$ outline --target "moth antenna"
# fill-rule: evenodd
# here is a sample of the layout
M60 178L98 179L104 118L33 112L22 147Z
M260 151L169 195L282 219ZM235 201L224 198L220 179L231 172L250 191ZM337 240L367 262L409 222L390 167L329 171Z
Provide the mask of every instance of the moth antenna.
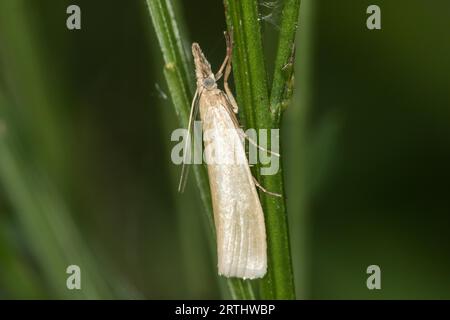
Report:
M198 109L196 101L200 95L197 88L196 90L191 105L189 118L188 123L188 130L186 139L184 149L183 161L181 174L178 188L178 192L183 193L185 188L189 172L189 168L187 165L187 161L188 157L191 153L191 149L192 145L191 142L191 138L192 124L197 114Z

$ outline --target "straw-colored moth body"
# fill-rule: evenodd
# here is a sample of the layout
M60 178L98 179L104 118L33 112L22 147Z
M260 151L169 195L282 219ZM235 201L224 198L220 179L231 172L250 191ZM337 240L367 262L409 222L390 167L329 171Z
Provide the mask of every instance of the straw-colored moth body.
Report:
M197 89L191 109L189 124L189 133L199 108L204 136L204 142L205 152L208 148L213 147L215 156L226 157L231 156L235 161L214 162L207 158L207 163L217 240L218 266L219 274L228 277L235 277L249 279L261 278L265 275L267 268L267 253L266 234L263 210L260 203L254 179L251 173L247 159L244 146L241 140L243 133L235 115L239 109L228 87L227 80L231 70L231 40L227 35L227 55L218 73L214 75L209 64L197 43L192 44L192 51L195 64L197 83ZM225 69L224 84L225 92L217 88L217 82ZM179 188L183 188L183 173ZM206 151L204 156L209 158ZM195 103L198 98L198 104Z

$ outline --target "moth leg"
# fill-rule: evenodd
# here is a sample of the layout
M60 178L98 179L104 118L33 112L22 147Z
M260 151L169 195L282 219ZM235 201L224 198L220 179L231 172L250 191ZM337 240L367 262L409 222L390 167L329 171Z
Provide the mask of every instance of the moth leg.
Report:
M229 41L229 36L227 32L225 31L224 33L227 44L227 53L223 62L217 73L216 73L214 77L217 82L223 75L223 72L229 61L231 57L231 53L229 49L228 43Z
M258 182L256 178L252 176L253 179L256 186L265 193L269 194L270 195L278 197L282 197L282 195L277 193L271 192L267 190Z
M228 83L228 79L230 75L231 71L231 61L233 45L232 40L232 35L225 32L225 36L227 45L227 53L228 59L225 70L224 79L224 88L228 99L232 107L233 112L237 114L238 112L238 106L236 101L229 87Z
M237 129L239 135L243 138L248 139L246 140L250 142L249 143L255 146L259 149L268 153L275 156L280 157L280 154L275 152L273 152L264 148L260 146L252 139L246 134L245 133L242 129Z
M233 46L232 39L232 35L225 31L224 33L226 41L227 50L226 56L218 72L216 73L215 78L216 81L221 78L225 68L224 83L224 87L226 94L228 102L230 102L232 109L234 113L238 113L238 106L228 84L228 79L230 75L231 71L231 67L232 47Z
M242 127L239 124L238 120L236 116L231 109L234 108L227 103L227 107L226 109L230 116L240 137L247 140L251 144L255 146L259 149L277 157L281 157L279 153L273 152L264 148L260 146L244 132ZM225 98L228 103L229 101L228 97L224 94L224 100Z

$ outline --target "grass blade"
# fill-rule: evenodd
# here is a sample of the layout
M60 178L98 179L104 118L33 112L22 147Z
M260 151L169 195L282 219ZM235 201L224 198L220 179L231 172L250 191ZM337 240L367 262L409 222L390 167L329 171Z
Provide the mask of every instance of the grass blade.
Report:
M228 27L233 32L235 43L235 53L233 57L233 69L237 92L238 103L241 107L243 120L247 128L263 129L280 128L279 118L274 120L270 111L269 94L259 19L258 6L258 0L248 1L224 0ZM260 292L262 298L269 299L294 299L295 297L288 229L281 164L277 174L268 176L259 175L259 171L255 172L259 181L266 189L283 195L283 198L274 197L260 192L261 201L265 213L268 243L268 274L260 281L261 285ZM289 45L288 40L294 37L288 33L296 30L291 24L295 15L284 10L282 26L284 30L280 31L283 36L280 40L282 46L278 51L277 66L281 63ZM277 81L281 80L276 70ZM274 84L278 91L279 84Z

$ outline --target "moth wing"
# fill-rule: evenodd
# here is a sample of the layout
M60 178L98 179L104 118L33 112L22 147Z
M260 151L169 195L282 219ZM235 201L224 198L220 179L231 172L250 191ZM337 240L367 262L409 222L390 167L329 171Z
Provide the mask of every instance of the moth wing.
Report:
M219 274L229 277L237 277L247 279L259 278L264 276L267 268L266 235L264 220L264 215L245 153L244 145L232 119L223 105L208 108L202 116L204 131L205 154L208 162L208 172L210 184L217 238L218 264ZM217 158L215 162L208 159L208 150L212 147ZM236 161L230 164L227 158L233 154ZM214 133L208 135L208 130Z

